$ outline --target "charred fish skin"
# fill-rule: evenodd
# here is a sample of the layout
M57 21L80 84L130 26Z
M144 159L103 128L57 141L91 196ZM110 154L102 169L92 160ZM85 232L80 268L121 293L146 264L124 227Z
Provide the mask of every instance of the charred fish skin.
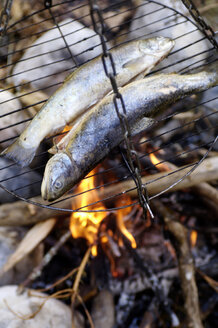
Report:
M61 131L67 123L72 122L85 112L89 108L95 104L111 91L111 83L104 71L101 56L87 63L76 70L65 80L63 84L48 100L16 141L2 152L1 154L13 160L22 166L28 166L34 158L37 149L42 140L46 137L52 135ZM118 86L123 86L143 73L145 75L164 58L165 58L174 46L174 41L168 38L158 37L150 39L132 41L116 48L111 50L115 64L116 70L116 78ZM109 73L111 69L108 59L106 62Z
M67 191L68 191L90 171L116 146L123 140L123 135L121 130L120 123L115 111L113 101L113 95L108 95L85 116L82 121L74 131L72 137L65 150L54 155L48 162L45 169L41 191L42 197L46 200L51 201L60 197ZM133 128L143 118L145 127L150 125L152 119L169 105L182 98L188 95L205 90L218 84L218 71L209 73L205 72L189 75L167 74L162 74L149 78L131 83L120 89L125 103L129 125ZM60 159L65 163L66 170L57 170Z

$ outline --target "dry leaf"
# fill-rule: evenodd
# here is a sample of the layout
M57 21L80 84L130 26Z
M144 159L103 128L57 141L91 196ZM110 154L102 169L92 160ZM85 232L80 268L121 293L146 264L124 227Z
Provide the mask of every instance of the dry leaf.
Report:
M45 221L41 222L38 223L29 230L23 239L14 253L9 257L7 261L3 267L0 271L0 276L9 270L13 267L28 254L35 249L35 248L50 232L54 226L56 222L56 218L52 218Z

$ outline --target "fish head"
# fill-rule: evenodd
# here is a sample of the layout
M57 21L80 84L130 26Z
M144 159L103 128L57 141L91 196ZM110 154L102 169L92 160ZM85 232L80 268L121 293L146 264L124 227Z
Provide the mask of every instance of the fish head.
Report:
M168 55L174 46L175 45L175 41L169 38L163 37L153 37L155 38L151 38L143 40L138 40L139 44L138 44L140 51L142 55L137 61L137 65L140 65L142 73L141 72L141 77L147 74L160 62Z
M127 69L129 73L133 75L132 81L143 78L147 74L162 60L167 56L172 49L174 47L175 43L172 39L164 37L156 37L152 38L146 39L141 39L137 41L137 57L135 53L131 54L131 50L130 53L131 57L122 67Z
M44 200L52 201L57 199L62 196L65 192L69 190L72 185L72 181L75 176L73 171L73 165L72 161L66 153L58 153L52 157L48 162L46 166L42 183L41 188L41 195Z
M175 44L175 41L169 38L165 37L155 37L153 38L146 39L142 40L139 40L139 48L144 54L145 55L151 56L158 57L162 58L167 56L167 54L171 51Z

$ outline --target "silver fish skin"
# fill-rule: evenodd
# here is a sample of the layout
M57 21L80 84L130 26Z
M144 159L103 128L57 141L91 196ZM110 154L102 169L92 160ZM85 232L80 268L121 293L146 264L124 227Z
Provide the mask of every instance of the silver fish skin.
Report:
M48 100L16 141L2 152L1 154L13 160L22 166L28 166L34 158L38 146L45 137L53 135L61 131L65 125L75 120L85 112L89 108L102 99L105 95L111 91L111 83L104 71L101 56L87 63L76 70L65 80L63 84ZM142 75L146 74L164 58L165 58L174 46L174 41L168 38L158 37L149 39L132 41L116 48L111 50L116 69L116 79L118 86L122 86ZM106 62L108 71L112 70L108 59Z
M46 200L51 201L57 199L70 189L85 176L116 146L123 140L123 136L118 118L115 111L113 101L113 95L108 95L88 113L84 116L82 121L74 131L70 141L65 149L59 152L50 159L47 164L45 170L41 190L42 197ZM203 72L196 74L185 75L171 74L161 74L141 80L133 82L120 89L126 107L128 123L135 132L139 132L147 127L150 126L156 116L169 105L186 96L201 91L203 91L218 84L218 71L210 72ZM121 104L118 109L122 112Z

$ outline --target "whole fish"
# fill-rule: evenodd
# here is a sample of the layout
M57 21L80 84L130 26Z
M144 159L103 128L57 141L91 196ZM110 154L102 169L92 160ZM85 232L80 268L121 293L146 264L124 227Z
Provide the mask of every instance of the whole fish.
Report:
M76 70L65 80L63 84L48 100L16 141L2 152L1 154L13 160L23 166L29 165L33 159L40 142L46 137L52 135L61 131L65 125L75 120L89 108L102 99L104 95L111 91L111 84L109 79L104 72L101 56L87 63ZM166 57L174 45L174 41L168 38L156 37L145 40L139 40L130 42L111 50L115 65L117 86L122 86L134 79L146 74L157 64ZM108 71L111 72L109 58L105 58Z
M90 171L116 146L123 140L123 135L118 117L115 110L113 100L113 95L107 95L103 100L94 107L84 116L71 135L71 139L67 144L66 148L54 155L48 162L45 169L41 190L42 197L46 200L52 201L58 198L68 191ZM166 108L167 106L184 97L193 93L205 90L218 84L218 72L217 70L210 72L203 72L195 74L184 75L172 74L161 74L141 80L133 82L124 87L120 88L125 104L128 122L131 128L132 134L136 134L152 124L156 115ZM121 104L118 109L122 112Z

